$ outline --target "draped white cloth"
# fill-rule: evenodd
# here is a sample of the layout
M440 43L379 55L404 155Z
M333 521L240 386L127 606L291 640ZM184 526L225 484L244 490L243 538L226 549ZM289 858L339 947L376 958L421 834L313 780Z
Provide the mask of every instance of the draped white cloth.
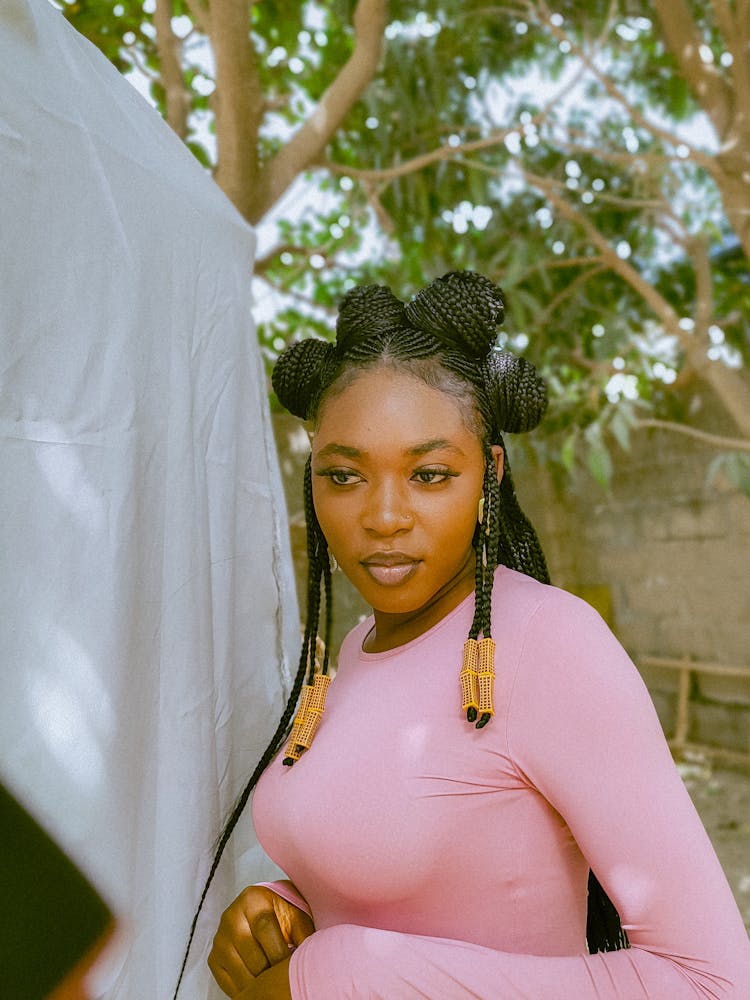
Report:
M3 0L0 9L0 757L0 775L90 875L124 919L125 943L107 973L106 996L114 1000L171 998L189 926L221 823L277 724L298 645L298 624L283 498L266 401L266 381L249 310L254 234L166 125L93 46L79 36L45 0ZM270 875L245 819L210 894L181 998L204 998L210 988L204 960L216 920L241 883Z

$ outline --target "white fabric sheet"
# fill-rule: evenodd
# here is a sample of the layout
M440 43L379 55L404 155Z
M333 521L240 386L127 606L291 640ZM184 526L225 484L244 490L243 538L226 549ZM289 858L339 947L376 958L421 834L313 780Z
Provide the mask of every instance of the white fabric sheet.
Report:
M298 627L284 506L267 409L265 379L251 317L249 282L255 245L252 232L161 119L101 55L44 0L1 0L0 22L0 773L97 883L122 915L127 944L110 971L106 994L112 1000L171 997L190 922L223 818L275 728L289 684L289 659L296 659ZM246 819L210 894L181 998L198 1000L210 989L205 957L218 916L241 882L273 874L259 855Z

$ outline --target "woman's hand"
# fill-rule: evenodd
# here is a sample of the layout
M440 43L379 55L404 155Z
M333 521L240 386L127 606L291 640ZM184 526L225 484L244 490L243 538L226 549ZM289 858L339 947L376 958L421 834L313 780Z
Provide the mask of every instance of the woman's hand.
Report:
M292 1000L289 977L289 965L290 959L286 957L284 961L272 966L252 981L251 985L237 994L234 1000Z
M303 911L264 886L248 886L223 913L207 964L223 993L235 1000L285 1000L289 995L288 966L291 949L302 943L315 929L311 918ZM266 970L279 965L275 975L262 975Z

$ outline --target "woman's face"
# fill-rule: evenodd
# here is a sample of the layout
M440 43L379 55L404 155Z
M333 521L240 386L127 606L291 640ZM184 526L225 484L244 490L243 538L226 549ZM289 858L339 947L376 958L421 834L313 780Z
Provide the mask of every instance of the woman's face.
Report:
M437 621L472 591L474 582L474 554L471 546L483 484L484 458L481 440L467 428L459 401L412 376L381 368L363 372L339 394L323 403L312 449L313 499L320 526L342 570L376 612L376 626L417 621L425 628Z

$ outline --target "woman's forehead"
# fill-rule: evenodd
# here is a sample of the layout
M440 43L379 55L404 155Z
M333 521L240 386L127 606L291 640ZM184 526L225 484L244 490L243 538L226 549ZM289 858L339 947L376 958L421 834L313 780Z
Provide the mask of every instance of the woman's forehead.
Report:
M427 424L453 423L456 419L463 420L463 407L457 397L427 384L420 378L409 373L385 368L360 371L354 378L323 401L318 416L318 431L330 422L347 421L358 427L372 424L374 414L387 419L393 418Z
M319 458L337 452L340 457L372 455L386 451L393 454L415 457L440 450L458 450L466 454L481 447L477 434L467 425L465 405L456 397L429 386L414 376L377 370L363 373L339 393L327 399L321 409L314 439L314 452Z

